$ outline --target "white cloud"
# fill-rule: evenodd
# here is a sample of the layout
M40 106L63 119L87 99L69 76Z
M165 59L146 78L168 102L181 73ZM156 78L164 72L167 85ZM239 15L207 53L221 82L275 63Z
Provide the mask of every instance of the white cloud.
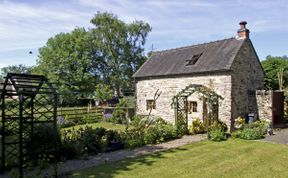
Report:
M0 40L6 42L0 44L0 50L2 51L14 49L41 47L45 43L47 39L57 33L70 31L78 25L87 25L89 22L89 13L74 10L50 6L33 6L30 4L19 3L15 3L7 1L2 1L4 2L0 2Z
M143 20L149 23L153 29L149 36L148 47L154 44L157 49L172 48L189 44L193 44L235 36L238 28L238 22L242 20L247 20L251 34L264 33L279 33L288 34L288 17L284 14L288 9L288 5L285 0L275 0L271 1L265 0L241 0L233 1L221 0L217 1L211 0L204 1L200 0L144 0L140 1L130 0L68 0L64 1L51 0L47 1L0 1L0 65L3 60L5 51L17 50L22 50L42 47L49 37L61 32L67 32L78 26L90 27L89 21L97 11L108 11L118 15L119 19L129 22L136 20Z

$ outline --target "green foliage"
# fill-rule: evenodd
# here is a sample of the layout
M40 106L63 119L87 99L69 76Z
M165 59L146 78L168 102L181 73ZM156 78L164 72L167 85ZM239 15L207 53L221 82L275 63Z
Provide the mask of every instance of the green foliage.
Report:
M268 124L268 122L264 121L257 121L250 124L245 124L243 128L241 129L239 129L233 132L232 135L233 138L239 138L249 140L255 140L259 139L264 138L267 132Z
M0 77L1 78L5 77L8 73L23 73L30 74L32 71L33 67L31 66L26 66L22 64L18 65L9 65L11 66L1 68Z
M131 128L127 128L123 136L123 139L125 146L131 148L139 146L146 144L153 144L177 138L176 131L176 130L173 125L170 124L160 118L156 118L152 117L151 118L136 116L131 123Z
M214 121L209 127L210 130L218 130L216 129L221 130L224 132L227 132L228 128L226 124L227 123L222 122L224 121L218 120L216 121Z
M124 143L124 146L128 148L133 148L141 146L145 144L144 137L144 129L140 128L135 128L131 127L133 128L126 129L124 133L122 135L122 139Z
M123 99L120 99L118 104L116 105L116 109L114 110L112 114L112 118L108 119L112 122L118 124L128 124L128 118L126 118L126 111L125 107L128 107L129 101L125 98L121 98Z
M34 73L46 75L51 81L58 84L59 91L63 99L62 105L73 105L77 104L77 99L82 98L86 98L93 95L96 84L108 85L119 97L121 88L131 88L133 84L132 76L146 59L144 55L144 46L146 42L146 38L151 29L150 25L141 21L137 21L127 24L119 19L115 15L108 13L102 13L98 12L92 19L93 28L86 29L84 28L76 28L71 32L58 34L47 41L46 45L39 49L39 54L38 65L34 71ZM109 97L101 95L99 97L104 99Z
M66 159L72 159L76 157L87 157L88 154L96 154L101 152L122 148L120 147L116 148L112 148L113 144L114 143L118 143L122 144L121 135L118 131L112 130L108 130L102 127L93 128L91 127L86 126L85 128L73 129L64 130L61 148L61 155Z
M279 89L278 74L282 70L283 70L284 88L287 87L288 81L288 60L287 56L279 57L277 57L267 56L266 59L261 62L263 68L265 73L265 81L264 79L265 84L265 88L270 89L276 90Z
M163 142L169 140L177 138L177 135L176 130L172 124L164 123L158 123L160 124L156 124L149 127L147 129L145 132L144 138L145 144L155 144Z
M228 129L228 128L226 124L222 121L220 120L216 120L218 121L214 121L209 127L209 139L213 141L220 141L225 140L227 139L225 131L226 133Z
M95 91L95 95L92 97L96 100L101 101L105 101L112 98L113 97L113 93L112 90L111 90L109 85L105 84L97 84L96 87Z
M211 129L209 133L210 139L210 140L215 141L220 141L227 140L226 134L220 127L216 127L212 129Z
M260 132L259 128L245 128L239 133L234 134L231 136L239 136L239 138L249 140L254 140L264 138L263 134L261 134L261 130Z
M196 118L196 119L192 121L192 125L190 125L189 129L189 133L192 134L198 134L203 133L205 132L203 123L201 122L199 118Z
M38 156L45 157L50 157L50 153L54 151L56 154L56 150L58 146L60 143L61 139L59 131L57 128L54 128L53 124L45 124L41 125L38 125L34 126L33 133L33 135L31 135L29 140L27 144L26 150L29 154L30 155L36 155L36 157L40 157Z
M91 49L90 45L91 38L90 33L83 28L76 28L70 33L62 33L58 34L54 37L50 38L47 42L45 46L39 49L39 56L38 65L33 72L46 75L50 81L57 83L58 87L58 91L60 92L63 99L64 104L72 104L77 101L78 98L82 98L88 95L94 91L96 84L98 78L90 74L91 62Z
M94 50L99 51L101 59L100 63L102 65L100 70L102 74L105 81L111 85L116 92L119 97L120 93L120 89L124 87L125 88L132 87L133 85L131 78L136 71L146 59L143 55L144 47L148 33L151 31L151 27L146 23L142 21L135 21L129 24L126 23L118 19L118 17L113 14L107 12L103 13L98 12L92 19L91 22L94 26L91 32L93 37L93 41L98 42L93 44ZM95 63L96 65L100 64Z

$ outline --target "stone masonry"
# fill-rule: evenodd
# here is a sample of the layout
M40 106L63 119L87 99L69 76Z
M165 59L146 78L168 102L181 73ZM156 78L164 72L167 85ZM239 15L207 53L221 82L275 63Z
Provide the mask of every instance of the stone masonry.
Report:
M136 82L137 94L137 114L146 115L150 112L146 108L146 100L153 99L155 93L158 89L162 92L161 95L156 102L156 109L152 110L152 115L158 116L174 124L175 120L174 109L171 108L172 98L179 92L187 86L191 84L199 84L203 85L207 87L212 83L213 89L216 93L225 99L219 101L219 118L227 123L227 125L230 125L231 111L231 76L227 74L221 75L211 75L193 76L169 78L164 78L145 80L140 80ZM201 95L196 93L188 97L188 101L197 101L198 105L197 108L199 112L195 113L189 114L189 124L191 124L191 118L198 118L202 119L202 105L200 99Z

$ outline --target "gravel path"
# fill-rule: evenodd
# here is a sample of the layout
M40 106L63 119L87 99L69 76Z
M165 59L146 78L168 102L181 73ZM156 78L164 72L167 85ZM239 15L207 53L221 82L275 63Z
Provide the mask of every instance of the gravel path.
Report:
M107 163L108 162L112 162L122 160L129 158L132 158L144 155L147 155L155 152L162 151L179 147L192 143L201 141L202 140L207 139L207 134L202 134L204 135L183 136L182 138L163 143L155 145L149 145L133 149L126 149L112 152L104 153L94 156L89 156L87 160L70 160L66 161L59 166L59 171L61 175L64 175L69 173L73 171L84 169L96 166ZM53 172L51 167L48 169L42 172L42 174L47 176L48 177ZM4 178L9 177L6 175L0 175Z
M277 130L279 131L274 131L274 135L268 136L267 136L263 139L260 141L266 141L274 143L287 144L288 144L288 128L284 128L286 129Z

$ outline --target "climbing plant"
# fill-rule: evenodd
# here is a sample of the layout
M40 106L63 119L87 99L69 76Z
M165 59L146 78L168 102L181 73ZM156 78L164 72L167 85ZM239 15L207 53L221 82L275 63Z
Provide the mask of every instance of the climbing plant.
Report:
M188 104L187 98L191 95L196 92L203 95L203 96L207 102L209 110L208 117L208 125L209 125L216 120L218 120L219 99L223 99L222 97L213 91L213 87L206 87L202 85L192 84L191 84L187 86L176 95L173 97L171 106L174 108L175 116L175 122L177 129L177 134L183 134L187 133L188 129L188 111L187 102Z

